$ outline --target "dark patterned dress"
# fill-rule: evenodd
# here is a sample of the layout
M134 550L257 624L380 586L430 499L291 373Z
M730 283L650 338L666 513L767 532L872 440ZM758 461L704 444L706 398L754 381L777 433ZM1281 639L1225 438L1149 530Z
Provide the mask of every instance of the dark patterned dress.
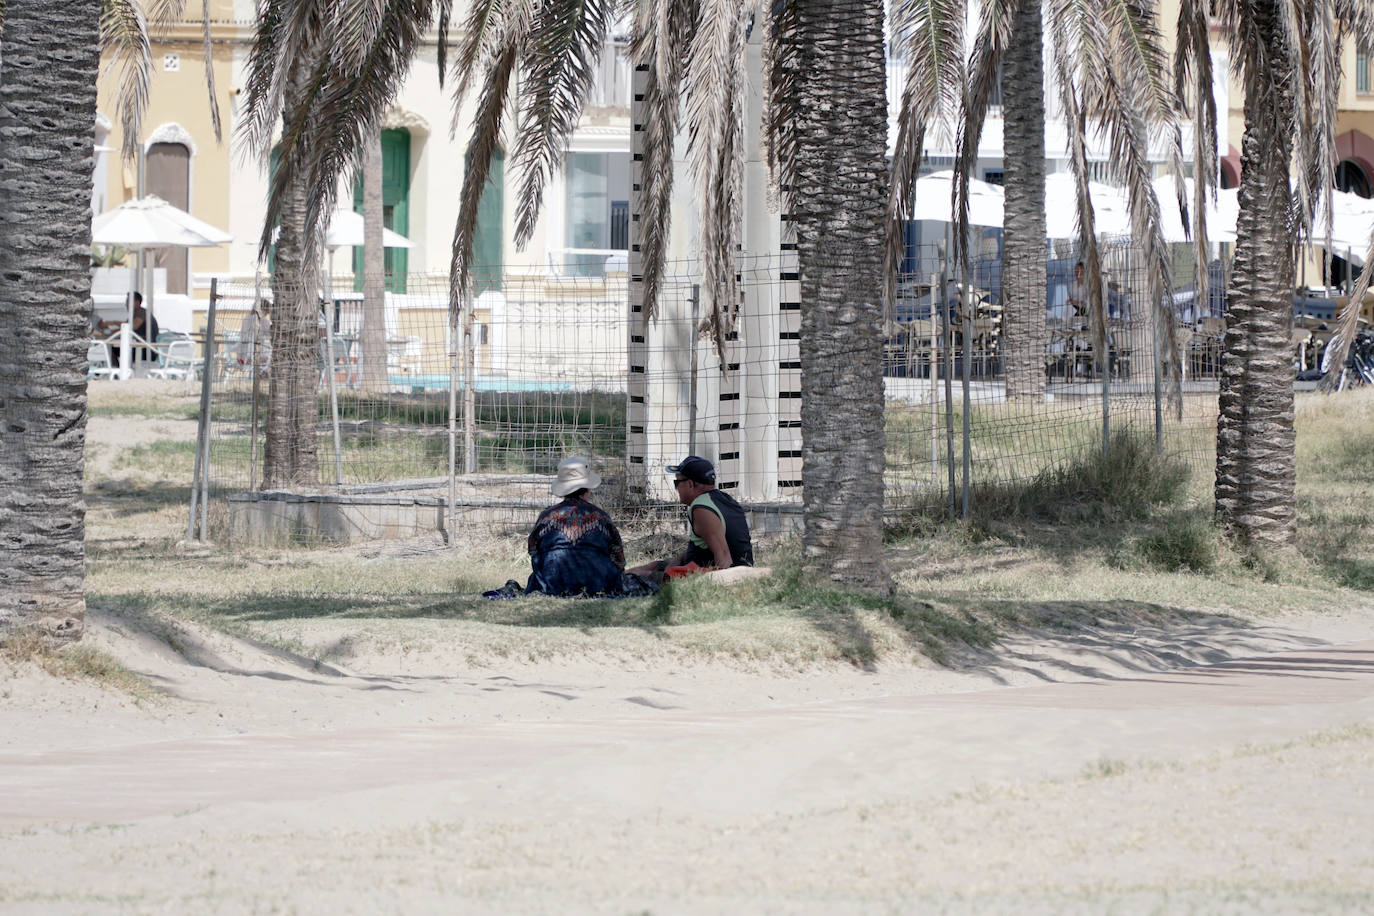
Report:
M641 576L624 572L625 560L621 537L610 517L604 510L583 499L568 496L562 502L543 510L528 538L528 546L533 571L523 592L565 597L589 596L608 597L629 597L655 594L659 589ZM496 591L510 594L486 593L489 598L515 597L519 591L507 587Z

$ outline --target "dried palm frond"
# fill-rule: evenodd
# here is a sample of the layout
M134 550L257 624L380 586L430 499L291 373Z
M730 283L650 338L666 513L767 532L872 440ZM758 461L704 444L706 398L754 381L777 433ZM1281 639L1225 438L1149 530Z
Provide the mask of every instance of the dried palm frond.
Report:
M893 50L908 61L907 76L898 113L898 130L893 156L884 265L885 280L884 291L885 308L890 308L895 296L896 276L905 253L904 225L911 217L925 133L936 118L954 116L966 94L964 47L965 10L963 0L903 0L893 6ZM966 242L957 250L966 252Z
M466 21L464 40L460 43L453 67L457 80L454 91L455 102L460 102L470 91L472 77L488 74L501 49L509 45L511 36L524 36L533 17L533 3L509 3L504 0L476 0L469 11ZM439 69L442 77L444 67L441 63ZM455 119L459 107L455 103Z
M1012 28L1019 4L1017 0L986 0L968 66L968 80L960 115L960 126L954 170L955 180L955 220L954 233L957 259L961 264L967 261L966 241L968 237L968 220L969 180L978 157L978 150L989 105L999 85L1002 58L1011 39Z
M765 105L761 136L763 155L768 167L770 204L775 209L784 209L795 176L798 141L796 133L799 81L802 74L799 53L797 4L793 2L773 2L770 6L762 39L763 94Z
M506 109L506 99L512 77L515 71L519 50L517 43L512 42L493 62L487 74L483 93L479 99L472 132L465 157L465 169L459 209L452 248L450 275L451 306L455 311L471 289L471 265L480 202L489 180L491 163L500 144L502 119Z
M117 94L123 140L121 154L130 159L137 154L141 132L142 116L147 107L152 63L147 21L141 4L136 0L107 0L102 5L100 25L101 43L107 54L107 72L117 72Z
M639 237L644 310L647 318L655 316L662 282L671 225L671 193L674 181L673 148L679 120L679 90L683 73L682 61L689 57L697 5L689 0L641 0L636 4L631 53L634 64L647 70L643 93L644 135L636 150L641 157Z
M1090 195L1085 143L1086 128L1077 88L1073 80L1065 78L1065 74L1073 72L1072 64L1071 40L1059 40L1054 47L1056 68L1060 74L1058 84L1070 149L1071 170L1075 180L1080 259L1084 266L1084 287L1087 293L1089 328L1093 342L1093 352L1103 358L1108 352L1106 312L1103 299L1103 274L1099 247L1096 235L1094 209ZM1110 368L1104 359L1102 369L1104 377Z
M740 297L736 259L742 213L743 107L744 98L746 6L738 0L703 0L684 78L687 129L699 210L711 217L701 222L701 253L704 290L710 301L708 324L718 352L722 354L737 311Z
M1185 231L1193 242L1194 260L1194 301L1210 302L1209 244L1205 214L1208 194L1215 196L1213 177L1217 172L1216 124L1217 116L1214 95L1207 4L1201 0L1181 0L1177 24L1177 44L1175 56L1175 93L1184 112L1190 113L1193 125L1193 199L1190 207L1184 183L1176 180L1177 204Z
M221 117L216 92L216 86L213 63L209 7L209 0L202 0L202 17L203 57L205 75L208 91L210 115L213 132L217 142L222 142L223 134Z
M521 76L524 90L520 105L519 134L515 163L521 177L516 210L515 244L522 248L534 232L546 183L561 164L566 145L594 83L598 56L615 14L615 3L608 0L544 0L537 10L521 60Z
M1285 44L1291 57L1288 62L1292 75L1292 124L1285 126L1292 142L1296 163L1294 189L1294 228L1309 240L1313 235L1313 219L1321 201L1329 198L1329 191L1334 185L1335 148L1334 129L1339 92L1339 68L1340 54L1333 0L1279 0L1278 5L1287 40ZM1330 236L1330 210L1327 206L1326 235Z

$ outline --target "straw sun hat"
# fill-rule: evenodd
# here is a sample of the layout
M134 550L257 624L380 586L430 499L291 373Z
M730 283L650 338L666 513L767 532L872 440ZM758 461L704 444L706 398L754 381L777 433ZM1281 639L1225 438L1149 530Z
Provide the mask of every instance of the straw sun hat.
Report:
M551 486L552 495L563 497L584 488L591 490L599 486L602 480L591 468L590 459L583 457L569 457L560 463L557 470L557 478Z

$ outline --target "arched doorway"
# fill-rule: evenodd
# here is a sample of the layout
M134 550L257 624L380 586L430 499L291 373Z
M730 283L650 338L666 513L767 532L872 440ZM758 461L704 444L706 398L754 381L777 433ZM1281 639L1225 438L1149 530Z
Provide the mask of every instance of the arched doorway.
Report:
M159 197L176 207L189 212L190 172L191 151L186 145L176 142L153 142L145 153L145 193ZM189 287L189 249L182 247L153 249L154 267L166 269L166 293L187 295Z

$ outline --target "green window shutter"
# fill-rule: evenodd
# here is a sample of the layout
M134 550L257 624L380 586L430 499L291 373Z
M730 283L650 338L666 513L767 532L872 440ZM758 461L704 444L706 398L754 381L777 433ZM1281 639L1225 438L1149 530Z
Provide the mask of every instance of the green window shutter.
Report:
M490 166L487 184L483 190L479 204L473 246L472 269L474 296L489 290L498 290L502 288L504 192L504 152L498 149L494 152Z
M382 198L385 227L403 236L409 237L410 146L410 133L403 129L384 129L381 138L383 165ZM384 256L385 288L392 293L405 293L408 267L408 250L387 248ZM361 291L363 267L363 249L355 246L353 255L354 291ZM353 205L355 212L362 212L362 185L360 177L354 184Z

